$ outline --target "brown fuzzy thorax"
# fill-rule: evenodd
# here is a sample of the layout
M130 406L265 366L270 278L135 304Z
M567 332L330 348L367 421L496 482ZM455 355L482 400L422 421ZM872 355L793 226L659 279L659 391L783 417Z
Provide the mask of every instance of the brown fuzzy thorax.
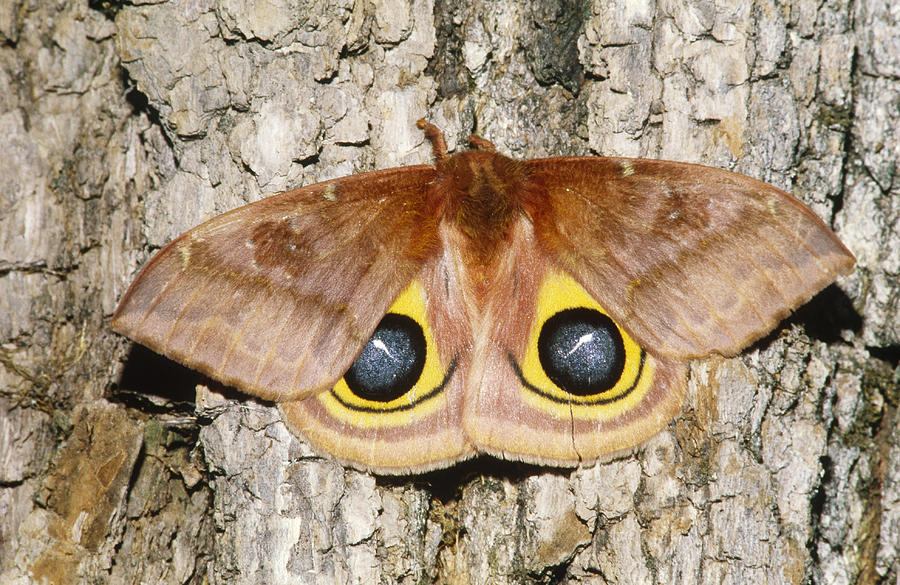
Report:
M475 283L487 281L490 271L508 244L514 224L520 218L522 211L521 194L528 192L529 179L527 169L523 163L492 151L473 150L463 152L437 161L438 179L435 188L444 202L443 220L462 236L459 240L464 247L463 253L471 269L470 276Z

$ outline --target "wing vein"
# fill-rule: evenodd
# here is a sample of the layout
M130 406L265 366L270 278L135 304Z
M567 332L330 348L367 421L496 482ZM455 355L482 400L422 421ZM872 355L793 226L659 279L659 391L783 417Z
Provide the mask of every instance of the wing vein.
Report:
M285 319L278 331L277 335L273 336L268 348L264 355L260 358L252 384L254 388L259 388L259 382L265 369L273 359L274 353L278 343L297 310L297 304L295 304L290 313ZM308 345L303 356L303 360L297 366L296 371L299 372L308 355ZM292 380L292 389L294 383Z
M192 288L191 293L188 299L182 306L174 320L169 335L166 339L164 345L168 345L179 326L179 324L187 311L201 296L205 296L204 291L211 286L214 277L205 279L202 285ZM185 356L193 356L197 345L200 340L200 335L194 335L192 341L193 342L189 349L185 351Z
M221 367L222 372L226 371L234 351L243 339L246 332L248 323L254 318L264 304L264 302L258 301L240 324L235 330L234 338L232 342L224 355Z
M176 280L183 277L183 271L179 271L174 278L167 280L161 290L156 293L153 298L148 307L144 312L140 320L136 325L134 329L135 333L139 332L161 301L163 297Z

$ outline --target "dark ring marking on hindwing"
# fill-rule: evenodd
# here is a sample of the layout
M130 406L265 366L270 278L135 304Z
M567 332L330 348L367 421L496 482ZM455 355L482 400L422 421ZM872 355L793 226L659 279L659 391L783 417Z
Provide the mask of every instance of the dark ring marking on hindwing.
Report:
M592 398L588 396L581 397L577 395L568 393L574 399L570 400L566 400L550 393L546 392L533 384L526 379L520 367L512 353L508 353L508 359L516 375L525 388L534 393L542 397L559 404L570 404L574 402L586 405L603 405L612 403L623 399L629 395L638 385L642 379L646 357L645 349L641 348L639 369L632 384L629 388L613 397L604 398L602 393L596 395Z

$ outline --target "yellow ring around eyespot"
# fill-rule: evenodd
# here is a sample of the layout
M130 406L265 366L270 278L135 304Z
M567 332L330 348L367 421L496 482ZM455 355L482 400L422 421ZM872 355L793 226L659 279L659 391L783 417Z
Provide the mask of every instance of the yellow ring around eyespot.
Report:
M522 380L526 383L521 386L522 399L532 406L545 411L559 418L575 417L581 419L604 420L612 419L637 406L646 394L654 377L655 361L616 323L619 332L622 338L625 351L624 369L618 381L612 388L599 394L583 396L571 394L556 385L546 374L540 362L538 348L538 339L544 323L555 314L566 309L582 307L597 310L605 315L610 316L574 279L564 273L551 272L542 283L538 295L536 313L525 354L520 365Z
M321 393L318 398L332 416L350 425L360 428L393 427L408 425L427 416L442 407L446 400L443 388L452 373L452 367L448 371L441 362L437 352L433 333L427 318L426 292L420 282L414 280L395 300L387 312L405 315L411 318L422 327L426 343L426 359L421 376L409 391L389 402L381 402L361 398L352 392L342 377L331 391Z

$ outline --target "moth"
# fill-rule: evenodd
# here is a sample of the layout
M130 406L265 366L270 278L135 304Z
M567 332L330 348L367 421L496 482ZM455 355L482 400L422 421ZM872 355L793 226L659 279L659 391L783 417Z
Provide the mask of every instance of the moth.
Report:
M573 157L515 160L498 153L489 141L473 135L470 150L450 155L439 128L420 119L418 125L432 142L436 164L387 169L328 181L280 194L220 215L173 240L147 263L125 294L112 319L112 329L168 357L249 394L278 403L286 424L315 448L353 466L383 474L418 473L482 454L551 466L576 466L640 444L663 428L680 410L685 393L687 361L715 353L730 357L773 329L783 318L854 265L854 257L814 213L791 195L757 180L726 171L690 164L644 159Z

